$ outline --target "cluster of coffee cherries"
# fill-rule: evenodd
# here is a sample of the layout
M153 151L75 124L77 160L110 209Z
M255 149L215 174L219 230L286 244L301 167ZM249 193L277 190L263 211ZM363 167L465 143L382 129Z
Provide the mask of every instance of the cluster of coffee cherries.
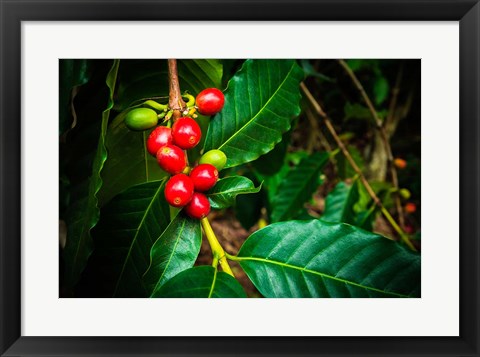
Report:
M191 101L187 102L187 107L182 117L176 119L171 127L162 125L156 127L147 138L146 145L147 151L156 158L159 165L163 170L172 175L166 183L164 192L166 201L173 207L182 207L189 216L196 219L203 219L210 211L210 202L204 193L214 187L218 179L220 170L225 166L227 158L221 150L211 150L202 155L197 165L192 168L188 166L188 161L186 151L193 148L200 142L202 135L201 128L195 120L195 111L208 116L216 114L224 107L224 97L222 92L215 88L207 88L198 94L194 101L195 105L190 107ZM136 124L145 122L138 116L130 115L130 111L125 121L126 125L133 130L144 130L144 126L153 127L149 124L132 126L132 121ZM169 113L168 108L163 110L163 106L154 104L157 110ZM131 111L135 111L148 108L138 108ZM132 116L139 120L131 120ZM167 116L165 122L171 119Z

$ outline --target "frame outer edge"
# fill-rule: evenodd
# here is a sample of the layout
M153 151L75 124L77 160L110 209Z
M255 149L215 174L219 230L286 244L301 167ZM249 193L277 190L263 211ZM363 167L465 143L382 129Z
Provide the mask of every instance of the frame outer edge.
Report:
M20 19L25 17L25 11L31 16L30 20L44 20L48 17L58 18L67 7L56 1L50 3L60 9L53 16L41 11L38 15L26 10L25 4L38 8L43 1L33 1L14 3L0 0L1 28L0 52L3 60L0 69L0 195L0 263L0 286L1 290L0 311L0 354L3 354L8 347L12 346L10 356L26 353L30 355L49 354L57 349L46 341L70 347L62 351L61 355L79 355L72 350L78 338L41 338L33 350L28 350L26 342L34 338L20 338L21 313L20 308L20 240L20 190L20 121L11 120L7 122L6 118L20 118L20 62L18 58L21 42ZM461 138L460 149L462 154L470 154L469 160L462 155L460 159L461 168L460 197L471 197L470 201L462 203L460 222L462 227L461 236L467 236L469 243L461 242L460 251L465 260L461 266L461 306L470 306L472 310L461 309L461 319L465 318L470 324L461 326L461 337L468 346L470 351L457 351L465 356L478 356L479 328L479 268L478 261L480 257L478 239L479 195L480 147L478 143L480 136L479 114L480 82L479 77L480 55L480 6L477 0L476 5L467 12L460 23L460 109L461 118L468 118L468 126L461 122L460 134ZM109 353L101 348L91 349L89 354L106 355ZM150 354L154 351L138 351L137 356ZM435 14L433 10L429 19L435 19ZM87 7L93 3L87 0L85 4ZM14 133L7 136L5 132ZM440 350L442 344L437 344Z
M0 353L4 352L12 343L19 339L21 332L21 267L20 263L21 255L21 188L21 147L20 143L21 135L21 77L20 66L21 50L20 20L11 3L5 3L3 0L0 4L1 18L1 38L0 51L2 58L0 77L0 115L0 195L1 199L0 208L0 289L1 293L0 308Z
M479 309L480 287L479 262L480 258L479 229L480 181L479 177L480 169L480 108L479 104L480 98L480 3L479 2L460 20L460 158L460 198L464 198L460 208L460 238L460 256L465 259L460 262L460 321L467 321L460 325L460 335L474 352L475 356L479 356L480 327ZM466 305L472 309L467 309Z

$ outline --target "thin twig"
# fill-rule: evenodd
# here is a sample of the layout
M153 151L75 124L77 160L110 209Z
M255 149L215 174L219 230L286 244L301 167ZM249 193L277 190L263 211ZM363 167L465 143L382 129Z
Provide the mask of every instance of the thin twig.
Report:
M402 64L397 74L395 84L392 90L392 97L389 106L389 111L386 119L383 125L384 131L393 120L395 114L397 103L398 96L400 91L400 87L403 75L403 64ZM389 162L391 176L393 185L396 190L395 195L395 204L399 221L400 226L405 230L405 219L403 209L401 203L401 199L399 193L399 185L397 171L393 162Z
M393 160L393 154L388 136L385 129L388 119L384 122L380 119L374 106L363 86L353 71L343 59L339 59L338 62L349 76L364 100L370 112L375 125L379 131L387 156L388 165L393 186L396 191L395 196L396 208L401 228L404 229L404 218L399 196L398 191L398 176ZM402 74L400 72L395 86L396 92L392 98L391 106L395 107Z
M351 166L358 175L363 185L374 202L380 209L382 213L394 229L399 235L402 240L411 250L416 251L416 249L411 242L408 236L403 231L383 205L381 201L375 193L363 174L361 170L355 162L348 150L337 134L329 117L328 116L303 82L300 85L302 90L313 107L316 112L322 117L326 126L340 149Z
M380 132L382 140L386 149L387 157L389 161L393 161L393 157L388 139L380 118L365 90L361 83L358 79L355 74L344 60L340 59L338 61L345 70L350 77L357 89L360 93L366 104L372 116L372 118L376 127Z

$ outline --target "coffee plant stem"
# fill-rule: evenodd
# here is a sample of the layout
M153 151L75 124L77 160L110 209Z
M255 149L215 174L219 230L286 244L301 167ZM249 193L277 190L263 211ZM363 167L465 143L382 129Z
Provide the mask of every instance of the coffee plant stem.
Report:
M389 212L384 207L382 203L371 187L360 169L351 156L348 150L339 137L334 128L328 116L303 82L300 85L302 90L316 111L323 119L326 126L347 160L351 166L358 175L363 185L374 202L380 209L382 213L389 222L392 227L398 234L402 240L411 250L416 251L416 249L413 245L408 236L395 221Z
M177 63L177 59L168 59L168 67L169 89L169 106L172 111L173 109L173 119L175 120L182 116L182 111L186 108L186 104L182 98L178 76Z
M234 275L230 267L226 258L226 254L223 248L220 244L209 222L207 217L201 218L201 223L206 236L212 251L213 255L213 262L219 263L222 268L224 272L234 277ZM213 266L216 267L216 265Z

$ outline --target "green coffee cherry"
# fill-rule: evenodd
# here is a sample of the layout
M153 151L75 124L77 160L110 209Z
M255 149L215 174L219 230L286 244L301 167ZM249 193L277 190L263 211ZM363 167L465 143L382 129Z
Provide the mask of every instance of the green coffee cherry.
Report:
M404 188L403 188L399 190L399 193L402 198L406 200L408 200L411 196L411 194L409 190Z
M125 119L125 124L129 129L137 131L145 130L153 127L158 124L158 119L157 114L154 110L147 108L137 108L130 111L127 115Z
M226 164L227 158L225 154L222 151L214 149L207 152L203 155L202 156L199 161L199 164L210 164L216 167L218 171L222 170Z

